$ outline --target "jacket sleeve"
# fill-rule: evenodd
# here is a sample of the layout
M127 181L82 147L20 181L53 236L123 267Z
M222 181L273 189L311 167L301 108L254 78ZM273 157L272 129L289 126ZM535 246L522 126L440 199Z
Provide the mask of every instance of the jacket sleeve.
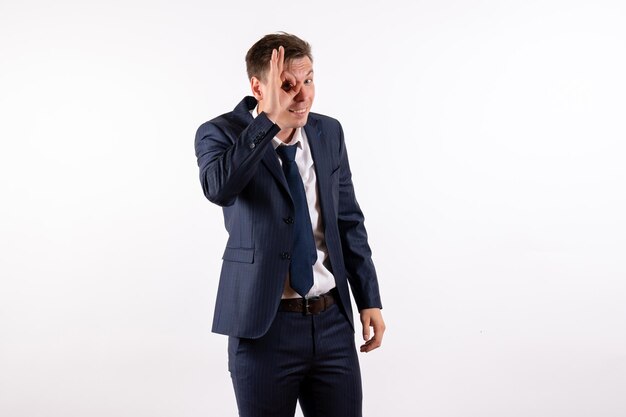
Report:
M364 216L356 199L344 138L343 131L339 125L340 133L339 188L338 217L338 225L347 275L358 310L369 308L382 308L376 271L371 257L372 255L364 222Z
M261 160L271 140L281 129L261 112L239 135L235 134L235 127L228 123L224 116L213 121L206 122L198 128L195 139L195 151L199 168L199 175L204 194L210 201L221 206L229 206L233 204L237 196L243 189L254 175Z

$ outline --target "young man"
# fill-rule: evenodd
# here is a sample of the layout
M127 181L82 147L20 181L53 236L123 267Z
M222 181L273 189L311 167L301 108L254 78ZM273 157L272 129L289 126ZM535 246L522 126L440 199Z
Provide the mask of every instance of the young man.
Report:
M310 112L315 93L312 57L309 44L293 35L280 33L265 36L251 47L245 58L253 97L245 97L234 110L201 125L196 134L195 147L204 194L210 201L223 207L224 220L229 236L224 253L213 324L213 332L229 335L229 365L240 416L293 417L297 400L306 417L361 417L362 393L359 366L356 353L349 284L360 314L365 342L360 352L368 352L380 346L385 328L377 279L361 211L355 197L342 129L335 119Z

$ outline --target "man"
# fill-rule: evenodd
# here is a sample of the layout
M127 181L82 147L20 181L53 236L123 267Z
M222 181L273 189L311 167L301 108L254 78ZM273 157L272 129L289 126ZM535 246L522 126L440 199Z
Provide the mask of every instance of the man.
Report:
M213 332L229 335L229 365L240 416L293 417L298 400L306 417L361 417L361 379L354 341L354 330L348 283L360 313L365 343L360 348L361 352L368 352L380 346L385 328L377 280L361 212L355 197L342 129L337 120L310 112L315 92L310 45L294 35L280 33L265 36L250 48L245 58L253 97L245 97L234 110L203 124L197 131L195 145L203 191L209 200L223 207L224 220L229 236L224 254L213 323Z

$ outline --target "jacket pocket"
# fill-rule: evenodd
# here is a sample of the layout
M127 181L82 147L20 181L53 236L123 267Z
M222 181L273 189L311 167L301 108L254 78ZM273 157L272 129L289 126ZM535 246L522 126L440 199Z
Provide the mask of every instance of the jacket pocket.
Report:
M254 259L254 248L238 248L226 247L222 259L225 261L237 262L246 263L253 263Z

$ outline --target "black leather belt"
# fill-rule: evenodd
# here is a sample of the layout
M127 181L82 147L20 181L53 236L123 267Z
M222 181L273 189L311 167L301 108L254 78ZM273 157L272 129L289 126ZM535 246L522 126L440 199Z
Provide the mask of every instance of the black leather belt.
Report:
M279 306L279 311L294 312L298 312L307 315L316 315L324 311L337 302L338 295L335 287L332 290L319 296L311 297L305 299L301 298L293 299L281 299Z

